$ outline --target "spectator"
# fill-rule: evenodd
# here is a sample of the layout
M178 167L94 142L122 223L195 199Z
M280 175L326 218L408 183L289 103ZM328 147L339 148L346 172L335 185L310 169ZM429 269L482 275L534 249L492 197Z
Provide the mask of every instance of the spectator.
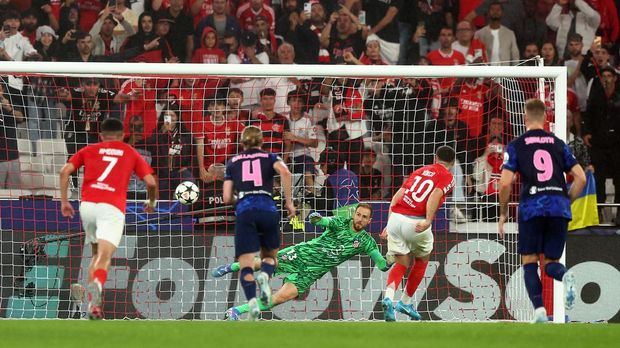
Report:
M495 114L490 117L488 122L479 136L468 142L469 147L468 152L468 158L475 159L483 156L483 152L487 149L488 145L492 143L495 138L499 144L506 145L511 141L510 128L508 124L500 114Z
M477 137L481 134L483 126L485 122L485 112L484 107L486 102L489 98L490 90L482 79L472 78L464 78L456 83L450 94L452 97L456 97L459 103L459 114L458 119L464 122L468 125L469 135L473 138Z
M60 56L60 45L58 39L58 37L52 28L48 26L41 26L37 28L36 39L34 47L38 52L41 56L41 61L58 61Z
M39 60L40 56L27 38L21 35L18 31L20 24L20 14L16 11L8 11L4 16L2 30L0 30L0 60L5 61ZM20 94L23 88L23 82L22 78L9 75L7 87L9 94Z
M320 37L321 47L327 49L330 54L330 61L336 64L340 64L344 63L344 54L349 51L356 57L360 56L364 48L364 41L367 29L362 27L359 23L354 22L354 17L349 11L340 10L331 14L329 22L325 26ZM336 23L336 27L332 28L334 23Z
M534 59L540 54L539 52L539 48L537 44L533 42L531 42L526 44L523 53L523 59L526 60L533 60L530 62L526 62L526 65L532 65L532 66L536 65L536 62L532 59Z
M305 104L308 98L304 91L294 90L289 92L287 97L290 108L290 112L288 116L290 131L285 131L283 137L292 144L292 149L291 160L292 168L291 173L304 175L305 191L306 194L316 195L314 181L315 169L314 160L311 156L312 151L311 148L317 148L319 141L316 134L315 127L305 114Z
M138 19L138 24L137 33L134 34L127 37L126 41L123 44L123 49L130 49L134 47L142 45L151 40L155 37L154 24L155 24L154 17L150 12L143 12Z
M143 131L142 138L145 139L151 136L152 132L156 129L157 119L157 115L155 105L156 95L155 80L150 80L139 78L134 78L124 81L114 98L114 102L125 106L123 119L127 135L129 128L129 121L130 117L141 117L143 124Z
M108 6L104 9L104 13L108 10L116 19L118 23L113 29L114 36L122 37L124 39L121 42L127 37L134 34L138 27L138 15L131 9L126 6L126 0L115 0L115 6L110 6L110 2L108 2ZM128 27L124 24L128 24L131 28L131 33L128 32ZM100 16L100 19L107 16Z
M611 65L610 59L612 47L608 45L602 45L599 37L593 41L593 44L588 52L584 57L580 67L582 75L583 75L589 88L588 97L592 90L601 89L602 87L600 76L600 70Z
M78 29L84 32L89 32L92 27L97 20L101 11L105 6L104 1L90 0L76 0L77 4L79 8L79 28L73 28Z
M399 31L398 20L398 14L404 0L367 0L364 5L366 11L367 23L370 27L367 40L378 40L382 46L381 56L388 64L393 65L397 63L400 53Z
M579 164L586 170L594 171L594 167L592 165L591 159L588 148L585 144L582 138L576 134L575 129L574 117L571 111L567 109L567 143L576 159Z
M546 42L541 46L542 55L544 62L544 66L556 66L561 65L562 61L558 55L557 52L556 48L552 42Z
M226 59L225 52L219 48L217 33L213 28L209 27L205 27L200 42L200 47L194 51L192 59L192 63L215 64L224 64L227 62Z
M1 80L0 85L0 189L6 189L19 188L21 183L19 155L17 140L17 123L22 123L24 119L23 110L14 106L10 99L12 95L6 95L7 91L5 82Z
M519 21L514 23L517 25L513 28L517 41L519 52L523 52L527 43L534 43L540 47L547 38L547 33L548 29L544 20L537 16L537 0L524 0L523 4L525 16L521 17Z
M207 111L208 113L202 124L202 129L200 133L194 132L196 140L197 152L197 159L199 170L199 177L203 183L209 183L219 180L223 180L224 172L224 165L229 156L237 153L238 139L238 134L241 134L243 127L238 121L226 119L225 101L221 99L210 99Z
M265 17L259 15L255 17L254 27L254 31L258 38L258 45L260 49L268 54L270 58L270 61L275 61L278 44L275 36L273 32L269 30L268 24Z
M121 51L121 47L127 38L129 36L133 35L135 32L131 24L122 16L110 11L110 7L106 7L99 18L95 23L90 31L90 34L93 40L93 55L99 55L108 56ZM115 35L114 28L119 24L126 29L120 34Z
M601 19L598 31L601 35L603 44L615 44L619 38L620 32L620 26L618 16L618 10L617 8L618 2L613 0L588 0L588 4L601 16Z
M582 35L584 48L590 47L593 41L598 27L600 23L600 14L587 4L585 0L559 0L553 7L546 19L546 23L549 28L556 33L556 45L559 57L564 57L568 52L567 48L568 42L568 38L574 33L578 33Z
M204 118L205 100L214 98L216 94L219 79L216 78L210 79L183 78L177 87L169 88L168 94L172 99L177 100L183 115L183 121L186 127L190 129L193 133L198 133L202 132L202 125ZM172 84L177 84L176 81Z
M237 49L237 38L233 36L227 38L230 44L230 52L227 59L228 64L269 64L269 58L268 54L257 47L258 39L255 33L251 32L244 32L241 37L240 45ZM244 97L242 106L255 105L258 101L258 92L265 82L264 78L255 78L248 77L244 78L231 78L231 87L239 88L243 91Z
M600 69L602 88L592 89L588 101L587 110L582 116L584 121L583 130L583 139L585 144L590 147L591 160L596 171L595 176L598 202L603 204L606 200L606 188L605 181L607 177L612 177L615 190L614 203L620 203L620 157L616 154L620 146L620 92L616 89L617 75L616 70L609 66L605 66ZM620 210L616 217L616 224L620 223Z
M351 52L346 52L344 56L345 62L349 64L362 65L388 65L382 58L381 51L381 42L378 40L372 40L368 39L366 43L366 48L358 60Z
M508 28L501 24L503 16L503 8L501 3L495 1L490 4L488 12L488 16L489 20L488 25L477 31L475 37L484 43L487 49L487 54L491 65L517 65L519 58L519 51L514 32Z
M22 13L21 17L21 35L29 39L31 45L34 45L36 38L36 30L39 25L38 23L38 19L36 11L34 8L32 8Z
M582 54L582 36L576 33L570 37L568 47L569 57L564 61L564 65L567 67L568 79L567 83L568 87L573 89L578 99L579 109L585 111L587 104L587 83L581 71L581 65L584 61L584 57Z
M473 24L466 21L462 21L457 24L456 35L456 39L452 44L452 48L465 56L465 62L468 64L475 64L488 63L488 59L486 46L479 40L474 38Z
M399 41L400 47L398 63L400 65L407 65L410 61L410 49L411 49L414 31L418 23L416 14L417 2L413 1L401 1L398 13L398 23ZM418 48L418 53L414 55L419 56L419 47Z
M241 106L243 102L243 93L241 89L237 88L228 88L226 116L228 120L237 120L243 124L247 123L250 119L250 109L242 109Z
M504 146L506 145L501 143L498 138L493 137L485 148L483 154L474 160L472 176L475 183L475 190L478 196L478 201L483 203L482 209L482 213L480 217L484 222L493 221L497 221L498 213L498 208L497 204L499 196L499 180L501 176L501 168L504 158Z
M73 1L64 1L60 9L59 20L59 28L58 33L60 37L64 37L66 33L70 30L76 32L80 30L79 24L80 20L80 10L77 3Z
M336 79L325 79L325 92L330 94L331 108L327 121L328 141L328 146L342 154L341 159L345 160L348 164L348 168L358 174L361 161L361 155L364 148L364 138L367 134L368 130L366 124L364 112L363 98L357 85L358 81L348 78L340 78Z
M227 0L213 0L212 6L213 13L200 20L196 26L196 30L195 31L196 35L194 39L196 43L200 41L199 35L203 33L205 27L210 27L215 29L217 33L219 42L222 40L227 32L238 35L242 32L238 21L236 17L232 15L228 15L226 12L226 6Z
M452 13L453 9L452 1L442 0L412 0L417 2L418 9L414 11L417 15L418 25L425 29L425 35L420 38L419 47L419 56L426 56L430 51L438 48L439 46L438 38L439 38L441 29L446 27L453 28L454 26L454 21Z
M11 4L11 0L0 0L0 13L5 13L9 11L18 11L18 9L16 5L12 3Z
M63 88L58 91L58 96L60 100L64 102L67 108L68 116L69 120L65 128L65 139L67 150L69 157L87 145L99 142L99 129L100 123L110 115L111 106L115 93L101 88L101 84L98 78L87 77L80 80L80 87L71 89Z
M281 155L286 164L287 163L291 152L292 145L290 141L284 138L284 134L290 131L290 125L288 120L280 114L275 112L275 105L276 91L270 88L265 88L260 91L260 108L254 112L253 116L248 123L261 129L263 133L263 150Z
M170 6L166 11L162 13L160 19L164 19L174 24L170 26L169 32L166 36L170 41L170 45L174 56L178 57L180 62L191 62L192 54L194 47L194 35L193 20L183 12L184 0L170 0Z
M525 13L523 0L482 0L479 6L475 8L475 10L470 13L463 19L470 22L478 16L490 17L491 11L491 7L495 5L500 4L505 12L511 14L508 16L503 16L501 19L501 25L504 26L513 31L518 27L518 23L525 17Z
M180 110L177 103L173 102L168 104L159 117L156 130L153 134L146 142L147 148L152 155L152 166L155 170L159 181L159 188L160 196L164 199L174 199L174 192L176 187L184 180L194 181L191 169L192 138L189 132L184 127L180 119Z
M359 184L360 200L364 201L369 200L379 200L383 198L382 190L383 184L382 175L384 174L373 166L375 166L376 154L372 151L367 151L362 156L362 161L359 176Z
M236 12L236 16L239 21L242 30L247 31L253 31L254 29L255 17L260 15L266 19L270 31L275 32L275 13L272 7L266 4L264 0L251 0L239 7Z
M295 44L298 55L305 58L299 61L306 63L330 63L330 54L328 50L321 46L320 40L324 29L327 24L326 12L322 4L316 0L310 0L311 8L310 19L305 23L303 27L306 31L301 31L306 35L301 35L298 40L292 40ZM310 35L307 31L310 31L314 34L314 36ZM316 42L317 46L313 46Z
M432 65L465 65L465 58L462 53L452 48L452 44L454 37L452 28L445 27L441 29L439 38L440 48L429 53L427 58L431 61ZM441 78L441 94L445 94L450 91L456 79L454 78Z
M303 11L299 12L298 0L284 0L281 14L276 16L280 18L276 21L275 30L275 34L281 36L286 42L293 42L293 37L297 27L305 25L303 24L310 19L311 12L307 11Z

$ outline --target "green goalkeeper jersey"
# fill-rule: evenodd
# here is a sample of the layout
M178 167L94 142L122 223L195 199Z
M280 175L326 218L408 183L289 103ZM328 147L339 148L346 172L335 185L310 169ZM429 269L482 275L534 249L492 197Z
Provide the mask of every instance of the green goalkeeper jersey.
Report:
M325 228L325 232L318 237L311 240L294 245L282 250L278 253L278 257L298 270L319 275L327 272L332 268L348 260L354 256L360 254L365 254L370 255L378 268L384 271L388 269L385 259L381 255L376 242L365 230L358 232L352 229L352 218L334 217L330 218L323 218L315 224Z

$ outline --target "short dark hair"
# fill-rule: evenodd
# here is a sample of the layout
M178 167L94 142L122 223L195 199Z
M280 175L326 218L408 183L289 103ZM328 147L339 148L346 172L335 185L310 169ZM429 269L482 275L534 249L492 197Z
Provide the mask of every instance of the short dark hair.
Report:
M7 10L2 17L2 22L3 22L10 19L16 19L21 20L22 17L21 16L19 12L15 10Z
M123 122L122 123L119 119L113 118L106 118L101 124L101 133L107 133L122 132L124 131L124 127Z
M455 157L456 155L454 150L452 147L444 145L444 146L439 147L436 151L436 155L439 160L446 163L452 163L455 161Z
M82 31L77 31L75 34L76 41L78 40L82 40L86 38L87 37L92 37L90 33Z
M235 87L228 89L228 95L230 95L230 93L236 93L240 94L243 98L243 91L239 88Z
M265 88L261 90L259 94L261 96L259 97L268 96L276 96L276 92L274 89L270 88Z
M365 208L369 210L370 211L370 215L372 218L373 209L371 204L367 203L358 203L355 210L356 211L360 208Z
M578 33L574 33L568 37L568 42L582 42L583 40L583 36Z

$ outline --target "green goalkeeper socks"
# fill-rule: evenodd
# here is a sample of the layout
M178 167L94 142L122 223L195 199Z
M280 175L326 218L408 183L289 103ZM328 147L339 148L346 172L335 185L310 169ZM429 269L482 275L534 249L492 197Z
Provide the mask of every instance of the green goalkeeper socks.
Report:
M246 303L241 305L235 307L235 308L239 313L240 314L247 313L249 310L249 305L250 304ZM272 305L266 306L263 305L261 301L257 301L259 305L259 309L262 311L268 310L273 307Z

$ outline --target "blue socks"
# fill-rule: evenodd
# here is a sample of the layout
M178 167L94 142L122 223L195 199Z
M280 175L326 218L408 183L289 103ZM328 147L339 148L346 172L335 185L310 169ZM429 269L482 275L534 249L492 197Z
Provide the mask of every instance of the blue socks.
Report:
M275 265L269 264L263 261L261 264L261 271L266 273L267 275L268 273L269 278L271 278L275 270Z
M538 263L529 263L524 265L523 264L524 274L524 280L527 291L531 301L535 309L543 306L542 291L542 284L540 278L538 274Z
M562 264L558 262L550 262L546 264L545 268L545 272L551 277L556 280L561 281L564 275L567 271L566 267Z
M253 276L254 272L254 270L250 267L245 267L240 270L240 281L247 300L249 300L256 297L256 288L257 288L255 280ZM248 274L252 275L252 279L253 280L249 281L245 279Z

